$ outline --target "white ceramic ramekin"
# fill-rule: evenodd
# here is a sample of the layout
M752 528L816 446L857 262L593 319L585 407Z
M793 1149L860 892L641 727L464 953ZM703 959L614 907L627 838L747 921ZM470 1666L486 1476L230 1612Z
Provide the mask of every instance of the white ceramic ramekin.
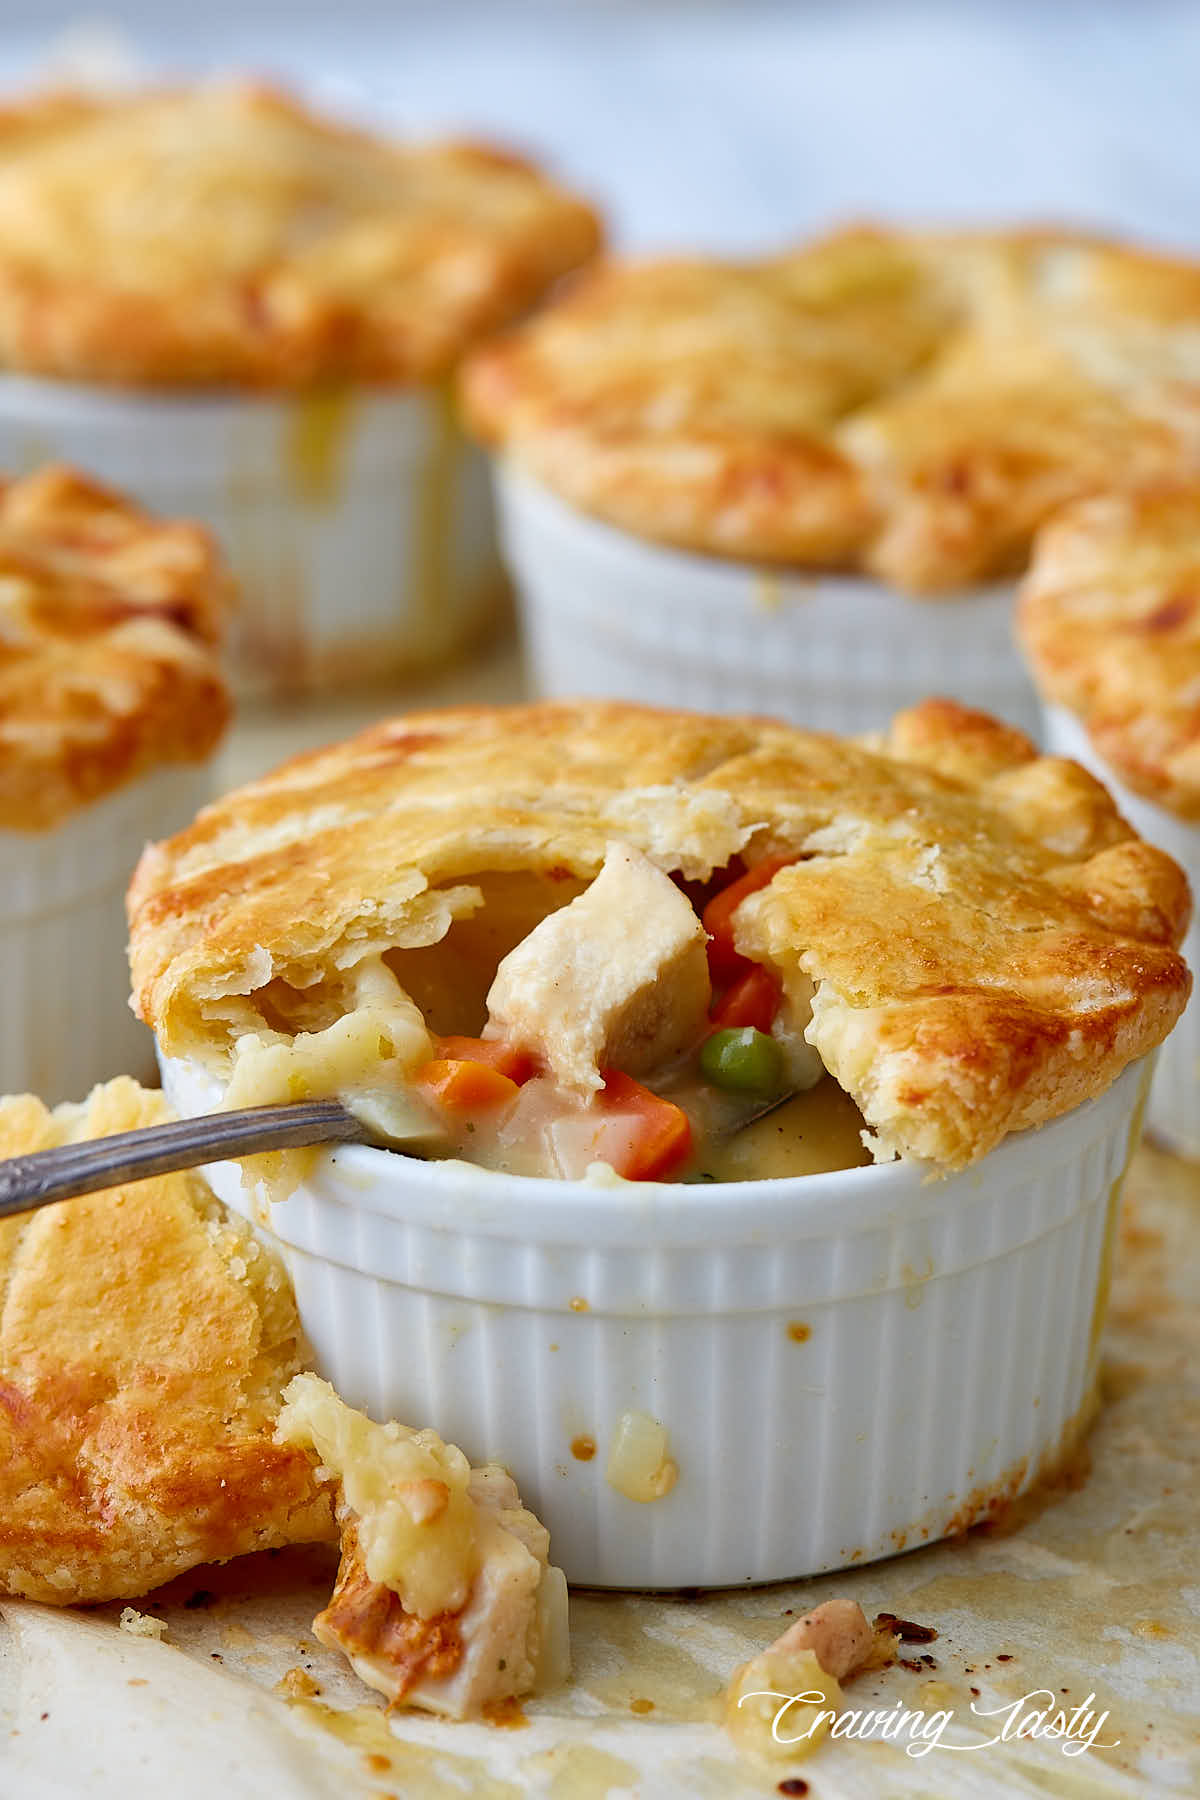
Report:
M0 1093L34 1092L50 1102L83 1097L95 1083L124 1071L144 1078L154 1070L153 1038L130 1011L124 897L134 865L147 842L182 827L211 794L211 773L208 765L171 765L157 769L73 814L59 826L44 832L0 832Z
M767 570L653 544L579 512L507 461L496 467L502 544L518 593L536 684L548 696L602 695L714 711L748 711L782 717L810 728L855 733L884 727L895 713L933 694L947 694L1034 732L1040 725L1036 697L1012 639L1012 583L933 600L911 598L872 580L850 575Z
M1110 790L1119 808L1141 837L1165 850L1186 872L1196 900L1189 929L1181 949L1197 983L1185 1012L1158 1053L1156 1071L1147 1110L1147 1129L1164 1147L1187 1157L1200 1158L1200 828L1126 788L1096 751L1082 721L1067 708L1047 703L1044 707L1046 745L1051 752L1080 762Z
M124 392L8 374L0 376L0 467L24 472L53 457L87 468L164 516L200 519L213 529L241 588L241 607L232 629L228 660L233 686L242 694L283 693L381 678L444 658L483 627L496 604L501 584L486 460L460 433L446 389L420 388L393 391L341 388L295 396Z
M472 1455L504 1461L551 1530L556 1560L575 1584L645 1588L723 1585L798 1577L881 1557L961 1529L1028 1485L1086 1423L1094 1391L1121 1176L1135 1140L1148 1067L1130 1067L1106 1094L1046 1127L1011 1138L975 1169L937 1182L916 1164L723 1186L636 1184L614 1188L489 1174L462 1164L423 1163L361 1146L323 1152L311 1177L279 1204L243 1185L237 1164L211 1168L213 1187L233 1208L266 1224L281 1242L318 1367L351 1403L419 1426L430 1423ZM665 1498L641 1504L613 1490L604 1473L614 1431L626 1410L645 1412L665 1426L679 1478ZM215 1087L194 1065L164 1061L164 1087L181 1113L212 1105Z

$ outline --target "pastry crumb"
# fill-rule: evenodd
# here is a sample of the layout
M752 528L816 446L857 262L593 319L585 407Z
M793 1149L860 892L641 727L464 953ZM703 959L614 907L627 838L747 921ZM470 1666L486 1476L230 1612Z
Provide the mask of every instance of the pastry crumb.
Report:
M133 1636L162 1641L168 1629L164 1620L154 1618L131 1607L124 1607L119 1618L119 1628Z
M308 1672L298 1666L293 1666L287 1670L276 1684L273 1691L287 1699L311 1698L321 1694L321 1687Z

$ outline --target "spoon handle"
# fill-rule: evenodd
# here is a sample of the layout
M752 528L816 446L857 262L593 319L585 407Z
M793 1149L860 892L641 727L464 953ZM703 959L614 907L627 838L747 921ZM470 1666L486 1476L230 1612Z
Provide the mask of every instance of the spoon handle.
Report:
M371 1133L337 1101L308 1101L266 1106L183 1119L0 1160L0 1217L136 1180L195 1167L208 1162L286 1148L318 1145L335 1140L366 1141Z

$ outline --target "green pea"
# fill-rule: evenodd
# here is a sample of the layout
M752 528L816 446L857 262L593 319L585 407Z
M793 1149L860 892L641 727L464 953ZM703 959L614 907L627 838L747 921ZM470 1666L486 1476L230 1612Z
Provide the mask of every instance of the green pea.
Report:
M727 1090L768 1095L779 1089L783 1072L783 1059L779 1046L771 1036L752 1027L719 1029L707 1039L700 1053L700 1066L703 1076L713 1085Z

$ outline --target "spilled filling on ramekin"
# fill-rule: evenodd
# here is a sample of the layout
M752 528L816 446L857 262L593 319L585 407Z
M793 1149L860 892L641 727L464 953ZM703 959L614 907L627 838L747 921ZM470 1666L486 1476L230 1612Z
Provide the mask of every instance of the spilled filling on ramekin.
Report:
M223 1007L234 1045L226 1108L333 1094L358 1114L384 1142L513 1174L575 1179L610 1171L628 1181L725 1181L812 1173L870 1162L862 1116L806 1039L812 999L743 954L734 941L734 916L739 905L795 857L769 858L747 868L738 857L703 883L665 873L636 848L615 841L590 885L566 871L485 874L474 883L481 902L455 916L440 942L372 954L302 990L276 979Z

